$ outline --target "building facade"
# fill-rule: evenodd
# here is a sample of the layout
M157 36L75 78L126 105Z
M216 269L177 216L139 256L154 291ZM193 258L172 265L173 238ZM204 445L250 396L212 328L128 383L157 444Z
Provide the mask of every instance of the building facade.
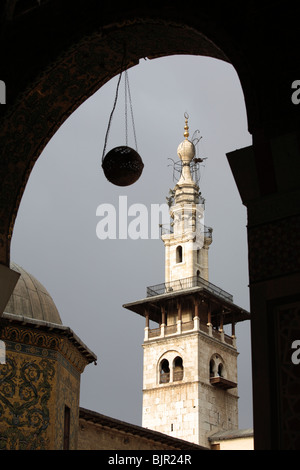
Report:
M96 356L88 349L71 329L63 325L58 311L52 299L42 284L33 276L15 264L10 265L20 276L18 282L1 318L0 331L0 348L2 352L0 364L0 450L70 450L78 448L78 423L81 374L89 363L96 361Z
M95 362L97 358L70 328L62 324L61 318L53 300L45 288L37 279L15 263L11 263L11 269L20 276L17 284L5 308L0 325L0 450L183 450L203 450L200 446L108 417L96 412L79 407L81 375L88 364Z

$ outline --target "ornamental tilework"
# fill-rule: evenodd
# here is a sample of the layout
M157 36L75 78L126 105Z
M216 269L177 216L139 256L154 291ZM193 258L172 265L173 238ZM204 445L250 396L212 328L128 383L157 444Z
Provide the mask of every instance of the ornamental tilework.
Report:
M40 359L35 359L22 354L14 354L8 353L6 359L6 363L0 366L0 449L15 450L26 450L49 449L50 400L55 376L55 364L53 360L44 358Z
M63 338L56 336L20 327L7 327L2 329L2 338L5 342L6 350L5 364L0 364L0 449L15 450L58 450L63 448L64 434L64 410L67 405L70 410L70 425L69 448L75 449L77 444L80 377L80 370L76 366L78 362L73 345Z

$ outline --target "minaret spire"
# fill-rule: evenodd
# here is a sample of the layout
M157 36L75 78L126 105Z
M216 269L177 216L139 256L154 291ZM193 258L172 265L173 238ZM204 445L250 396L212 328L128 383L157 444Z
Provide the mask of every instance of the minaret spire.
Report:
M185 118L185 125L184 130L185 128L184 136L187 141L188 136L189 138L189 133L188 120L189 116L186 112L184 116Z
M185 112L184 140L178 145L177 154L181 161L181 175L179 180L174 189L174 203L170 208L170 216L173 220L172 224L173 230L168 234L163 234L162 239L165 245L166 251L165 276L165 282L172 282L176 280L188 278L201 277L208 281L208 248L212 241L211 233L211 229L207 229L204 225L204 206L199 200L199 188L197 184L193 179L191 171L191 163L195 155L195 145L187 138L189 137L188 114Z
M145 317L146 322L143 349L144 353L143 388L143 426L174 437L210 447L209 437L214 431L224 430L233 431L238 428L237 357L234 323L249 318L249 314L233 304L232 296L208 281L208 249L212 240L211 229L204 226L204 205L198 203L199 189L191 175L190 166L195 154L194 144L189 141L188 115L185 115L184 140L178 147L178 154L182 164L182 172L180 180L175 188L176 194L174 203L170 205L170 216L173 221L169 229L162 231L162 238L165 248L165 282L147 288L147 298L124 305L128 309ZM224 333L224 325L232 323L232 337ZM150 329L150 321L157 323L159 328Z
M181 161L182 165L181 175L179 180L175 188L175 203L183 203L188 204L193 203L197 204L199 201L199 190L198 186L192 177L190 165L195 155L195 147L193 143L188 139L189 135L189 130L188 121L189 117L186 112L184 116L185 118L184 135L185 139L179 145L177 151L178 156Z

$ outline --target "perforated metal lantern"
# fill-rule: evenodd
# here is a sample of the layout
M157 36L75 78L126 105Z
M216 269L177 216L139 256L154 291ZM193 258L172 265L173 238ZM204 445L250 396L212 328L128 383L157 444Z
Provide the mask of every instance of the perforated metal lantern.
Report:
M140 156L137 151L127 146L119 146L109 151L103 159L102 166L104 173L108 181L118 186L128 186L134 183L138 180L142 173L144 165Z

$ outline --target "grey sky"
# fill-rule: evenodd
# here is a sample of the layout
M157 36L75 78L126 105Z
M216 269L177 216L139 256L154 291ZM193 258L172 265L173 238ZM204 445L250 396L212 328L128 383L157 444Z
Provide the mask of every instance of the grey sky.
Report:
M201 172L200 188L206 200L205 224L213 228L213 241L209 253L210 281L233 294L235 303L249 310L248 273L247 258L246 209L242 204L227 161L226 153L252 144L248 131L244 99L237 74L231 65L214 59L191 56L175 56L151 61L142 59L139 65L129 70L129 75L139 153L144 161L144 171L138 182L131 186L122 188L109 184L100 167L105 134L115 95L117 76L90 98L69 118L52 139L35 165L20 206L12 241L12 260L37 277L45 286L53 298L59 310L64 324L70 326L75 332L98 357L98 366L89 365L82 376L81 406L132 423L141 424L142 408L142 368L144 319L122 308L122 304L146 297L146 286L164 282L164 248L161 240L99 240L96 235L97 216L96 209L101 203L111 203L118 209L119 196L127 196L128 204L141 203L147 205L165 203L168 192L175 184L169 158L177 159L177 146L183 140L184 112L189 114L190 136L198 128L203 138L199 144L200 155L208 158ZM239 397L239 419L241 428L252 426L250 336L250 323L237 325ZM107 149L125 144L125 131L122 82L120 89L120 99L113 118ZM133 140L128 144L134 146Z

